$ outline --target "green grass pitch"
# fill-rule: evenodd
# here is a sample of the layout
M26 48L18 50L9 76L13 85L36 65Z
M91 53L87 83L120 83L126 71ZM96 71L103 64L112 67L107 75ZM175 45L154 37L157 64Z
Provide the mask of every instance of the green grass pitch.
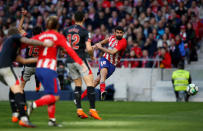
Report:
M76 112L75 105L70 101L59 101L56 106L56 117L58 122L63 124L63 128L50 127L49 128L47 124L48 120L47 109L46 107L41 107L35 110L31 116L31 122L39 127L31 129L19 127L18 124L11 122L11 115L9 106L9 102L0 102L0 131L22 131L27 130L32 131L36 130L37 131L203 131L203 103L197 103L199 102L191 103L160 102L103 102L99 101L96 103L99 113L103 120L99 121L92 118L85 119L81 119L76 116ZM89 105L87 101L83 101L83 109L87 114Z

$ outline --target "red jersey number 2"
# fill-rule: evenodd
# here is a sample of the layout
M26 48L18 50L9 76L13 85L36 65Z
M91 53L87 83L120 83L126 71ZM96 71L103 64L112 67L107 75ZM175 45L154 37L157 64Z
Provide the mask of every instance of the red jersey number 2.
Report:
M77 34L72 34L74 35L70 34L67 36L67 38L69 43L71 44L72 48L76 50L80 48L79 47L77 44L78 44L80 40L80 36Z

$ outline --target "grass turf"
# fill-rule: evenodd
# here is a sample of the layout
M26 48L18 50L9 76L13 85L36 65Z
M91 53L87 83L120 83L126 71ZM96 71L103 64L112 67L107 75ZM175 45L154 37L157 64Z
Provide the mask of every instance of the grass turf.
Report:
M67 101L59 101L56 106L56 117L58 122L63 124L63 128L48 127L47 122L48 122L47 107L41 107L35 110L31 116L31 120L33 124L37 125L38 127L33 129L23 128L14 123L11 122L11 114L8 102L0 102L0 131L21 131L26 130L49 131L203 131L203 103L184 103L162 102L97 102L97 109L99 113L103 120L99 121L92 118L85 119L81 119L76 116L75 106L73 102ZM84 111L88 114L88 102L84 101L83 104Z

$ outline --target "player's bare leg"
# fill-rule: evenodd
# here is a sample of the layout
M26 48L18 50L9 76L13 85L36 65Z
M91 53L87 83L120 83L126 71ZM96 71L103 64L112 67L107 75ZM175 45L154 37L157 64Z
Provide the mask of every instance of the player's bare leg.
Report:
M101 96L101 100L105 100L106 94L105 87L106 89L105 80L106 82L106 77L108 73L108 69L106 68L102 68L100 72L100 86Z
M89 100L90 106L89 115L92 117L96 119L101 120L101 119L98 114L95 108L95 96L94 83L94 79L93 74L89 74L89 75L83 77L84 81L87 86L87 95Z
M99 85L100 81L100 77L101 79L100 75L100 73L93 82L93 87L95 87L96 89L97 85ZM85 98L87 95L87 89L82 93L81 98L81 99Z
M15 96L13 92L10 90L9 95L9 99L10 105L12 112L12 122L16 123L17 121L18 123L19 118L18 120L19 114L19 113L17 109L17 105L15 100ZM24 90L25 84L26 82L25 81L21 81L20 86L20 91L23 91L23 95L24 99L25 107L24 109L26 110L26 100Z
M49 126L62 127L62 125L56 123L55 114L55 107L56 109L55 104L58 100L59 102L60 96L48 95L46 95L37 100L33 102L28 104L28 116L30 116L33 110L37 108L38 107L46 105L48 106L48 112L49 120L48 124Z
M31 128L35 127L35 126L31 124L27 116L25 109L25 104L24 99L25 99L23 95L23 91L21 87L20 89L20 84L16 85L15 85L11 87L11 91L15 94L15 101L17 105L18 111L19 109L20 118L19 125L25 127L33 127Z
M81 93L82 79L80 78L74 80L75 85L74 98L74 102L76 105L77 109L77 113L78 117L82 118L83 119L88 118L88 117L83 111L81 104Z

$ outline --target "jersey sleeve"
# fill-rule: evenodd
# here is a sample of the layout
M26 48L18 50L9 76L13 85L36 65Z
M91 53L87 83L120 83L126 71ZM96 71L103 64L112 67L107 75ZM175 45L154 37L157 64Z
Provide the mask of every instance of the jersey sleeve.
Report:
M85 33L85 41L91 42L91 33L87 31Z
M108 39L109 43L112 39L113 38L115 37L115 35L111 35Z
M77 63L81 65L82 65L83 61L82 63L82 60L70 46L67 42L64 36L62 35L61 35L59 40L58 45L64 48L67 52L70 57Z
M12 38L14 42L15 40L15 42L18 46L19 47L21 48L22 42L21 44L20 39L23 37L21 35L17 34L18 35L13 35Z
M119 41L117 46L115 47L118 51L125 50L125 49L127 45L127 41L124 39L123 39Z

